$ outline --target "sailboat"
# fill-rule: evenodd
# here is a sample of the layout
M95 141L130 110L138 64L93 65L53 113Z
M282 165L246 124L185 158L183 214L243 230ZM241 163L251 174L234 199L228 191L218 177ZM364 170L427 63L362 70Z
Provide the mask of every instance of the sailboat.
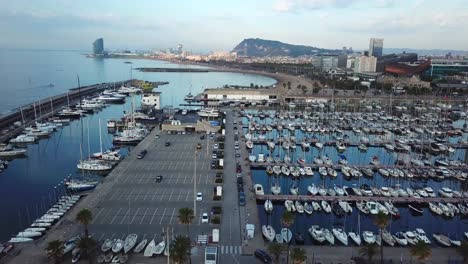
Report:
M99 134L100 148L100 152L97 152L92 154L93 158L100 159L98 160L113 161L119 161L123 158L122 157L119 153L119 150L110 150L103 152L102 144L101 127L101 121L99 118Z
M89 158L85 160L83 158L82 148L82 144L80 144L80 160L78 164L77 163L77 168L84 171L108 171L112 169L112 165L106 162L105 162L98 160L91 159L91 157L87 157ZM89 121L88 124L88 153L90 153L89 134Z

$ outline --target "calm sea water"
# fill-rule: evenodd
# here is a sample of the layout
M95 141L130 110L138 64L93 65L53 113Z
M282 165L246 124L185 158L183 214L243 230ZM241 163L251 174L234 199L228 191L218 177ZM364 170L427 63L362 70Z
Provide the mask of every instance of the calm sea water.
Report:
M103 150L112 147L112 135L108 134L105 126L108 119L121 117L124 111L130 112L130 99L123 105L112 105L93 115L74 121L70 125L59 129L48 138L28 146L27 158L13 160L5 171L0 173L0 209L2 213L0 220L0 241L7 240L21 230L29 226L32 221L43 214L51 205L58 196L64 193L62 181L70 175L81 175L75 167L80 157L80 145L82 145L83 155L88 156L88 132L90 153L99 151L99 120L101 120ZM70 88L77 87L77 76L78 74L82 85L130 79L130 64L125 64L124 60L133 62L132 67L188 67L160 61L117 59L89 59L77 52L49 51L22 51L0 50L0 114L36 100L65 92ZM207 87L219 87L226 84L248 85L252 83L260 85L271 85L276 81L266 77L233 73L142 73L134 71L132 77L152 81L169 81L169 84L158 88L161 93L162 105L177 105L183 102L183 98L189 91L192 85L192 93L198 93ZM94 175L83 175L99 179L104 178ZM52 82L55 87L45 87ZM139 97L134 100L139 103Z
M307 186L314 184L318 186L322 185L332 189L335 185L353 187L358 187L365 184L379 188L383 186L395 187L398 183L402 188L419 188L429 186L437 193L440 188L449 187L455 190L460 190L460 182L455 180L439 182L431 180L426 181L397 179L391 177L385 178L375 172L373 179L365 177L346 179L340 171L335 179L329 176L321 177L317 171L313 176L301 176L299 183L299 192L303 195L307 194ZM428 238L432 240L432 233L439 233L448 234L451 238L464 239L463 232L468 232L468 220L457 216L452 219L446 219L439 216L435 216L430 212L429 208L425 208L422 216L413 216L406 206L399 208L401 215L401 219L392 219L388 228L393 233L400 231L414 230L421 227L426 231ZM295 221L291 228L295 232L303 233L306 244L312 244L313 240L307 232L311 225L319 225L326 228L341 227L347 232L368 230L378 233L378 228L374 225L372 217L361 214L353 205L353 213L344 217L337 218L334 214L318 213L314 212L311 216L305 214L296 214ZM366 152L361 152L355 147L349 147L342 154L346 156L350 166L357 165L367 165L373 156L378 156L382 164L390 165L395 164L397 153L389 152L382 148L372 147ZM269 176L264 169L252 169L253 182L262 184L266 193L271 194L271 187L275 182L281 185L281 193L288 195L293 178L283 176ZM335 146L325 146L322 151L312 147L305 153L299 145L295 150L287 153L295 162L298 158L305 158L307 164L313 163L313 159L318 156L326 155L332 159L334 164L338 164L339 154ZM278 233L282 229L281 216L285 208L283 203L275 203L272 214L266 214L262 203L258 203L261 223L272 225ZM276 146L272 153L266 145L254 145L251 155L257 155L263 153L265 157L270 156L284 158L286 153L282 147ZM282 135L294 135L299 143L306 135L309 139L312 135L296 129L294 133L284 129ZM449 158L455 160L464 160L466 151L458 148ZM322 142L333 140L331 135L312 133ZM355 142L360 140L352 131L343 131L350 141ZM277 139L279 133L275 130L265 133L266 139ZM255 118L255 122L261 124L268 124L274 122L270 117L262 120ZM466 133L462 136L449 139L454 143L462 138L466 139L468 135ZM374 141L377 136L369 135L370 142ZM243 118L243 124L248 124L248 118ZM435 240L431 245L438 246ZM244 133L249 132L244 127ZM437 157L431 157L433 161ZM458 126L462 124L454 124Z
M130 69L141 67L198 67L187 65L179 65L163 61L131 59L107 59L87 58L79 52L51 51L0 50L0 109L0 115L13 109L39 99L66 92L70 88L78 87L77 76L79 74L81 85L89 85L99 83L126 80L132 78L142 79L150 81L169 81L168 85L160 86L162 105L177 105L183 102L183 97L192 89L192 93L199 93L205 88L213 88L222 86L226 84L249 85L252 83L260 85L270 85L274 83L273 79L261 76L236 73L213 72L207 73L145 73ZM49 84L54 84L54 87L48 87ZM126 60L133 64L125 64Z

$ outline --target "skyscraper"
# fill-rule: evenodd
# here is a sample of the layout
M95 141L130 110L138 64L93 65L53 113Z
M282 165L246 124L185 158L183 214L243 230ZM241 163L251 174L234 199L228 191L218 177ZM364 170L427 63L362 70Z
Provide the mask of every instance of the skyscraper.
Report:
M370 39L369 50L369 56L380 57L382 56L383 52L383 43L384 39L378 38L372 38Z
M98 38L100 39L96 39L93 43L93 53L96 55L103 55L104 53L104 45L103 38Z

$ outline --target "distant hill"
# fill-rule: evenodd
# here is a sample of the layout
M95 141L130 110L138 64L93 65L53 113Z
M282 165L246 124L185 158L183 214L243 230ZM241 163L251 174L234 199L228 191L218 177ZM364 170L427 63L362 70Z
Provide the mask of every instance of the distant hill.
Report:
M460 55L468 55L468 51L459 50L439 49L424 49L404 48L384 48L383 53L386 54L390 54L394 53L396 54L404 52L409 53L416 53L421 56L423 55L427 55L442 56L447 54L450 52L453 56Z
M236 53L241 56L261 57L268 56L286 56L297 57L303 55L333 54L339 54L342 50L324 49L315 47L289 44L278 41L271 40L267 40L256 38L248 38L250 39L245 39L236 46L232 51Z

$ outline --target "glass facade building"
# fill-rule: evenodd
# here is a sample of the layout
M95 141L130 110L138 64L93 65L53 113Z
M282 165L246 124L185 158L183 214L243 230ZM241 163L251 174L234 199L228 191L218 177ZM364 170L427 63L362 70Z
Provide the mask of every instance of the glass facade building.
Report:
M380 57L383 55L383 43L384 39L375 38L371 38L370 40L369 49L369 56Z
M98 38L100 39L96 39L93 43L93 53L96 55L103 55L104 53L104 45L103 38Z

